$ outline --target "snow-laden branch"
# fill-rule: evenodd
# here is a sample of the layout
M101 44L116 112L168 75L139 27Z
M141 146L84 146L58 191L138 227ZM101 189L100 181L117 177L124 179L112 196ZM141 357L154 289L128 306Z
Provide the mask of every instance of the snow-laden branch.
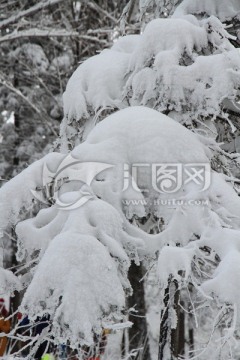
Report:
M63 99L65 116L62 129L69 125L73 118L80 119L85 123L88 118L99 109L114 108L120 109L129 105L142 105L149 106L161 111L173 110L181 122L198 121L199 118L222 115L222 99L236 100L236 91L239 79L239 53L228 40L233 38L226 31L217 18L211 17L200 24L196 21L192 23L186 19L158 19L149 23L141 35L130 35L120 38L110 49L82 63L69 80ZM207 46L214 47L215 51L207 56L203 55ZM99 77L99 68L104 75ZM72 140L74 138L73 130L71 131ZM199 78L200 71L204 74ZM164 41L168 35L168 42ZM219 72L223 75L220 79Z
M128 278L128 269L133 259L137 264L145 257L154 255L156 251L160 251L160 283L165 284L170 275L180 282L188 282L193 263L199 257L205 263L212 263L219 271L213 272L210 277L204 278L194 287L209 301L213 300L208 293L214 284L214 292L220 300L234 304L239 296L239 290L236 284L240 274L239 261L239 221L240 199L222 175L212 172L210 187L203 191L195 181L185 182L182 187L172 193L162 191L165 178L158 172L159 188L152 182L155 165L198 164L208 164L213 154L200 138L169 117L145 107L131 107L113 114L98 124L89 134L85 142L79 145L68 155L53 153L33 164L0 189L0 211L3 215L0 219L0 228L3 234L8 226L17 224L15 229L18 240L18 261L31 260L37 252L36 265L32 270L33 278L27 280L29 285L24 296L20 311L29 316L30 321L46 312L51 316L54 339L60 343L67 339L72 347L93 342L93 333L100 334L103 326L124 320L125 294L132 293ZM37 216L22 221L21 208L30 206L34 197L40 200L39 191L51 184L55 188L52 206L39 211ZM151 212L162 218L165 228L158 234L150 235L128 223L127 219L142 218ZM141 166L133 180L129 172L123 175L123 164L139 164L141 158ZM9 282L13 288L17 286L16 279L4 273L3 286ZM212 249L211 258L203 253L202 248ZM236 279L232 284L226 285L233 276L236 271ZM175 186L174 178L170 176L168 184ZM77 189L75 179L85 184ZM147 191L142 192L136 191L136 184ZM223 294L225 287L229 290L227 297ZM99 165L104 165L105 170L99 171ZM225 266L230 269L224 277ZM195 233L197 238L189 244ZM221 288L217 286L219 281L223 282Z

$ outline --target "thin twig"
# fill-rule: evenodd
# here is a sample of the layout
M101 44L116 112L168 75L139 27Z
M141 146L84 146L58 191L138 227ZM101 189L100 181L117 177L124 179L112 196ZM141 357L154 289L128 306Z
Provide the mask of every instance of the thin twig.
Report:
M4 20L0 22L0 29L3 28L4 28L11 24L16 22L17 21L21 18L32 15L40 10L42 10L47 7L50 6L54 5L63 1L64 0L49 0L47 1L43 1L37 4L26 10L21 11L15 15L13 15L7 19Z
M86 4L88 6L92 9L96 10L96 11L101 13L110 19L114 24L118 24L119 21L106 11L103 9L93 1L87 1Z
M29 105L36 113L42 117L49 128L53 134L57 137L58 135L55 130L49 122L49 120L47 116L35 105L18 89L13 86L13 85L2 78L0 78L0 84L1 84L17 95Z
M57 29L44 29L33 28L29 29L20 31L13 31L13 32L2 37L0 37L0 43L26 37L75 37L81 40L85 40L95 42L102 43L100 44L106 45L107 43L106 41L93 36L85 35L80 35L78 32L74 31L68 31L60 29L56 30Z

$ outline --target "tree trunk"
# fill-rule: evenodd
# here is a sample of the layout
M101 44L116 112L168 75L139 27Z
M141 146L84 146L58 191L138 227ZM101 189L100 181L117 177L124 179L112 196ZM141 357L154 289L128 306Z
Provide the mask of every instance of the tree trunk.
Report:
M129 280L132 286L133 290L133 294L128 300L128 308L134 307L138 311L134 314L129 316L129 321L133 322L133 326L129 331L129 342L130 350L142 348L140 349L136 358L137 359L146 360L150 360L149 350L147 329L146 316L146 312L144 296L144 286L143 281L140 281L144 275L142 266L138 266L132 262L129 271Z
M178 359L178 357L184 355L185 341L185 323L184 312L180 304L180 291L176 280L173 281L169 280L168 286L165 290L164 295L164 302L163 300L164 307L161 313L160 328L159 345L159 349L158 360L166 360L165 354L169 354L170 357L169 360L173 360Z
M163 360L164 358L164 352L169 342L169 288L168 286L165 290L164 295L164 307L162 311L161 310L160 326L159 345L159 349L158 360Z
M171 346L173 357L174 358L178 358L179 355L183 356L184 354L185 336L184 338L185 329L184 316L184 312L181 306L180 305L180 291L178 288L178 284L176 280L174 282L175 291L174 298L173 308L175 312L177 318L177 322L176 327L171 330ZM182 302L181 305L183 305Z

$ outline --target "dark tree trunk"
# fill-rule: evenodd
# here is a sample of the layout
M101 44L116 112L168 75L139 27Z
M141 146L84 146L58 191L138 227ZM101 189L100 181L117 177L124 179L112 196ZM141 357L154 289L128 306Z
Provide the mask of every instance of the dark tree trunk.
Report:
M18 307L19 307L21 300L21 296L19 292L15 291L13 296L10 299L10 315L15 314L15 315L11 317L11 329L14 329L18 321L17 316ZM19 343L21 342L14 339L10 339L8 344L8 348L10 353L13 354L20 349L21 344ZM12 242L13 250L13 251L11 259L11 267L14 267L18 265L18 263L16 257L17 248L16 246L16 242L14 242L13 244ZM16 238L16 235L14 231L12 231L12 238Z
M13 163L14 167L17 167L19 164L19 158L17 154L18 148L20 144L19 134L20 130L20 123L19 108L15 110L14 117L14 123L15 129L17 136L17 138L14 144L15 150L15 155L13 159ZM19 84L18 78L15 75L14 77L13 84L15 88L18 88ZM13 70L14 72L14 69Z
M169 280L169 286L165 289L164 298L164 307L161 313L160 327L159 348L158 360L165 360L164 353L170 353L170 359L173 360L178 359L178 357L184 355L185 341L185 315L183 310L180 304L180 291L176 280L173 281ZM174 327L170 315L173 312L169 310L174 310L177 321Z
M175 294L174 295L174 299L173 308L176 314L177 320L177 324L176 328L171 330L171 347L173 356L176 358L181 355L182 357L184 354L184 350L185 340L184 333L185 331L184 314L182 307L180 305L180 290L178 289L178 285L177 281L173 281Z
M194 355L191 354L193 354L192 352L194 349L194 332L192 324L192 319L191 320L188 331L189 341L189 348L190 352L189 356L190 358ZM188 315L191 317L192 318L192 315Z
M189 356L190 358L194 356L193 354L194 346L194 321L192 311L193 310L191 305L189 302L188 309L188 334L189 352ZM189 286L189 291L191 294L192 290L192 286Z
M129 321L133 322L133 326L129 331L129 340L130 350L135 349L142 348L139 353L136 359L146 360L150 360L149 350L147 329L146 316L146 312L144 296L144 286L143 281L140 281L144 275L142 266L137 266L133 261L129 270L129 279L133 289L133 294L128 300L128 308L134 307L137 311L136 316L132 315L129 316Z
M169 288L168 286L165 290L164 295L164 299L163 304L164 302L164 307L162 311L161 310L160 328L159 345L159 349L158 360L163 360L164 358L164 351L168 343L169 339L169 299L170 301L169 292Z
M14 145L16 152L15 150L15 155L13 159L13 164L15 167L19 165L19 157L17 155L18 146L20 145L19 136L19 129L20 127L19 114L17 113L14 114L15 124L15 130L18 135L18 137L15 142Z

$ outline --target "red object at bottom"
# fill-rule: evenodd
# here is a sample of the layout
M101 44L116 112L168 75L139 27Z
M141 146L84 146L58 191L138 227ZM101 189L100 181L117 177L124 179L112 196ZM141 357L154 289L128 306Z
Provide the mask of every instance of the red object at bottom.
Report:
M100 360L100 357L90 357L92 358L88 358L87 360Z

